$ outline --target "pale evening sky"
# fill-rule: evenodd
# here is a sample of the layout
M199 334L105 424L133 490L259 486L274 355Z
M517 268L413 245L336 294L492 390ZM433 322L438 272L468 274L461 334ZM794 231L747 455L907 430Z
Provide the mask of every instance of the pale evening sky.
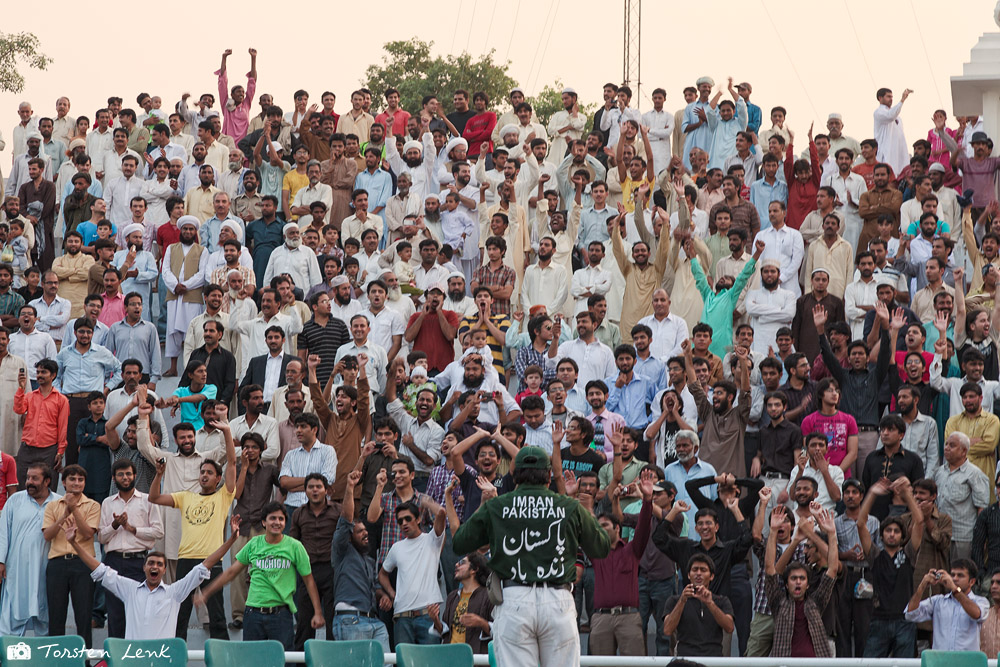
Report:
M296 88L308 89L314 102L325 88L338 94L336 110L343 113L368 64L381 59L383 42L414 37L434 41L434 53L496 51L498 58L511 60L510 73L530 95L558 78L578 91L583 102L600 102L602 83L622 79L622 3L510 0L504 3L443 0L429 4L388 0L350 9L316 3L279 17L281 4L251 0L236 4L213 21L214 8L145 6L138 14L111 3L99 16L67 0L55 0L42 6L19 2L7 12L3 32L34 31L41 40L43 51L55 60L46 72L29 71L22 95L0 94L0 129L9 146L0 156L6 175L11 161L9 144L19 101L30 100L36 113L55 116L55 98L66 94L72 101L71 115L93 115L111 94L123 97L125 107L138 108L134 99L141 90L164 98L164 108L171 107L183 92L216 92L215 71L224 48L232 48L230 82L245 82L250 45L259 50L258 93L269 92L286 111ZM668 90L667 109L674 110L683 104L681 89L705 74L724 86L728 75L753 83L753 101L763 108L766 128L769 107L781 103L789 112L787 124L804 140L811 120L820 132L830 111L843 113L846 133L860 140L871 136L876 88L887 85L899 95L906 86L915 89L902 114L908 143L926 136L935 108L951 109L950 76L959 74L981 33L997 31L991 0L960 0L945 4L930 0L889 0L879 3L859 0L752 0L740 3L711 0L696 3L644 2L643 27L643 112L651 106L647 94L658 85ZM299 39L281 41L281 34L295 35L297 26L303 29ZM160 10L168 27L161 33L156 27ZM350 23L355 27L340 33L336 26ZM180 17L186 17L192 28L184 29Z

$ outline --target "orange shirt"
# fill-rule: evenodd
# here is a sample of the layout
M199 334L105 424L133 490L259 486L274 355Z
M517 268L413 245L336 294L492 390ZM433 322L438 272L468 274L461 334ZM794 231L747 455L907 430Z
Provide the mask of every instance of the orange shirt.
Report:
M26 415L21 439L26 445L36 447L48 447L57 443L60 457L67 447L67 429L69 418L69 400L54 387L47 396L43 396L40 390L34 390L26 394L19 386L14 397L14 413Z

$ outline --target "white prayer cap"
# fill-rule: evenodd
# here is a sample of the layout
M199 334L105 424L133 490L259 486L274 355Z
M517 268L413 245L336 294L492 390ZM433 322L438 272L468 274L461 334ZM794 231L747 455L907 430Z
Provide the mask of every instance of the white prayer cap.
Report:
M290 222L283 225L282 232L283 236L289 234L287 233L292 230L299 231L299 225L294 222Z
M236 237L238 241L243 242L243 232L239 225L231 220L227 220L222 223L221 228L229 229L233 232Z
M453 271L448 275L448 279L449 281L453 278L459 278L465 280L465 274L459 271Z
M41 141L43 140L41 133L36 130L32 130L25 135L25 141L35 139Z
M761 267L772 267L780 269L780 260L773 258L769 258L761 261L760 263Z
M217 110L208 110L205 114L205 119L221 115L220 114Z
M716 85L713 78L708 76L704 76L696 79L696 86L700 86L703 84L707 84L713 87Z
M520 87L514 87L516 88L511 89L510 94L517 92L521 93L523 96L524 92Z
M445 150L445 155L449 156L454 149L460 145L464 147L467 151L468 147L468 143L466 139L459 137L450 140L447 144Z
M143 225L138 223L132 223L124 227L123 232L124 237L127 238L131 234L135 232L144 232L145 229Z
M935 162L928 167L928 172L940 172L944 173L946 170L943 164L939 162Z
M896 288L897 284L897 277L889 273L882 272L877 275L876 280L877 286L881 286L886 285Z
M520 134L517 126L513 124L508 124L503 127L500 131L501 138L505 136L505 135L509 133Z
M186 225L194 226L196 230L200 228L201 223L199 219L195 216L191 215L183 215L178 221L178 228L182 228Z
M830 272L825 268L821 267L817 267L812 271L811 275L815 275L817 273L823 273L827 275L828 277L830 276Z
M338 275L332 279L330 285L335 288L344 285L350 284L350 281L348 277L344 275Z
M563 93L561 94L567 94L576 96L577 92L573 88L569 87L565 87L561 92Z
M422 144L418 141L414 140L410 140L404 143L403 150L404 155L411 150L419 150L422 154Z
M834 112L835 113L830 113L828 117L828 120L835 120L842 121L842 116L840 113Z

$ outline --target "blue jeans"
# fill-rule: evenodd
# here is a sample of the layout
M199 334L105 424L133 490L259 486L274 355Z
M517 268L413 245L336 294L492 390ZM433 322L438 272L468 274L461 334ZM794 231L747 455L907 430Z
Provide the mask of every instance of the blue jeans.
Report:
M663 628L665 613L664 605L667 599L675 593L675 577L664 580L651 580L641 575L638 579L639 595L639 610L644 636L647 631L649 619L652 614L656 627L656 639L655 644L657 656L672 656L670 637L663 634Z
M417 617L402 617L394 620L394 640L397 645L401 643L418 644L440 644L440 637L430 635L430 630L434 625L429 616L425 614Z
M387 628L380 620L349 614L341 614L334 617L331 627L333 639L338 641L357 640L374 640L379 642L386 653L391 652Z
M864 657L880 657L913 658L916 651L916 625L903 619L891 620L873 618L870 623L868 638L865 646Z
M293 626L293 617L291 612L287 607L272 614L265 614L251 607L247 607L244 613L243 624L243 641L268 640L276 640L282 643L286 651L292 651L294 637Z

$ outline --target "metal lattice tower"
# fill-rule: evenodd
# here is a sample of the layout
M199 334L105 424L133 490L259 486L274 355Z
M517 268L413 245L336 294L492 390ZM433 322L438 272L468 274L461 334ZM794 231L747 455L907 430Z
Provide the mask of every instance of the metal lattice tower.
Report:
M622 82L631 88L633 104L638 106L641 98L640 94L641 76L641 0L624 0L623 71Z

